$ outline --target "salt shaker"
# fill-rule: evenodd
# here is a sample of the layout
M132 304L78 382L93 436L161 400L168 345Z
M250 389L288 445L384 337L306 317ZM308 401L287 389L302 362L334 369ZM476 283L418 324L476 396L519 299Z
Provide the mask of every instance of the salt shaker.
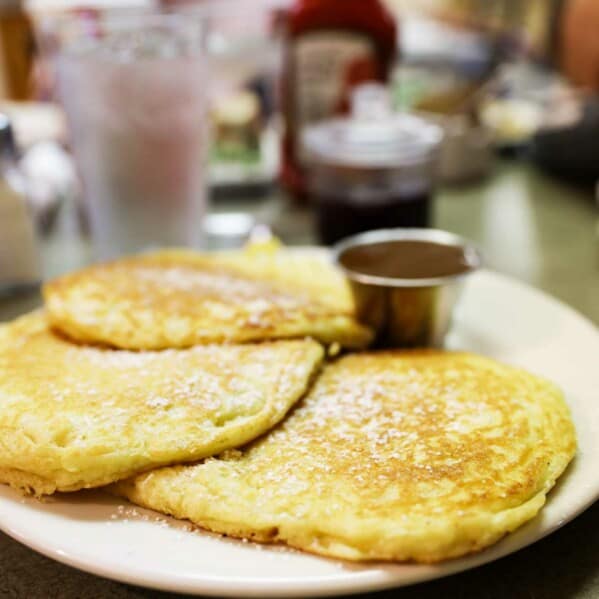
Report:
M34 222L27 200L25 179L19 168L14 138L10 121L4 114L0 114L0 295L8 294L37 285L40 281L40 266Z

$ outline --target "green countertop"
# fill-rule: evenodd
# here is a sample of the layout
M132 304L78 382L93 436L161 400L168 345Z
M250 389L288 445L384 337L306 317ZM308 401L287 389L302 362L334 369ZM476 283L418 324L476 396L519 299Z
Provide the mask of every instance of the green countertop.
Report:
M487 267L511 275L553 295L599 324L599 208L590 191L577 189L549 178L527 165L501 163L491 181L485 185L443 192L437 206L436 222L438 226L465 235L478 243L483 250Z
M435 226L464 235L478 243L484 254L486 266L530 283L569 304L599 325L599 210L590 191L579 190L551 179L525 164L500 161L493 176L483 183L439 192L435 208ZM411 599L455 598L460 599L599 599L599 502L582 515L551 536L517 553L471 571L422 585L374 594L368 597ZM166 598L172 595L122 585L74 570L39 555L0 533L0 597L77 599L81 598L116 599ZM304 208L286 205L280 198L274 196L259 200L215 202L215 211L250 211L290 244L314 243L310 213ZM68 232L72 228L63 222L56 234L44 241L43 257L46 276L52 276L90 260L88 245ZM40 296L33 294L0 301L0 320L5 320L38 305Z

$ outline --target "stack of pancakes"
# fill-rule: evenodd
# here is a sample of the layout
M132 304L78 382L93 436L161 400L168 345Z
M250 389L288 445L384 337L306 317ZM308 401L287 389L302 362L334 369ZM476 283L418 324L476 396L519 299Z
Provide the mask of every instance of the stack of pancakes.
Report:
M574 455L576 444L573 425L561 392L553 384L528 373L473 354L437 351L365 351L373 334L355 319L351 295L344 277L321 255L269 247L211 254L167 250L94 266L51 282L44 287L45 308L0 327L0 481L36 496L102 486L140 505L193 522L212 531L263 542L282 542L311 552L353 560L414 560L431 563L481 549L538 514L547 494Z

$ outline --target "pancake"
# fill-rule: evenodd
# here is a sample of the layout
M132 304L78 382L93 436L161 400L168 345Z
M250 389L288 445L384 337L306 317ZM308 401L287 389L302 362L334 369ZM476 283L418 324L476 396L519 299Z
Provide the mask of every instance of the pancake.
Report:
M247 446L194 465L160 469L114 485L112 490L137 504L193 522L212 531L262 542L281 542L314 553L352 560L388 560L433 562L477 551L491 544L535 516L544 504L546 495L575 453L575 431L561 393L553 384L527 373L472 354L421 350L410 352L387 352L347 355L326 368L309 393L285 420L270 433Z
M314 341L298 340L239 346L199 346L191 349L154 352L133 352L76 345L52 333L48 328L43 312L35 312L0 328L0 480L24 491L41 494L100 486L151 468L203 458L250 441L276 424L304 393L323 357L323 348Z
M349 348L362 348L372 339L371 330L355 321L350 290L344 278L329 262L318 255L287 250L226 252L203 254L182 250L170 250L123 259L87 268L48 283L43 289L48 316L52 325L75 340L102 344L127 349L152 349L175 348L210 343L242 343L276 339L312 337L326 344L336 343Z

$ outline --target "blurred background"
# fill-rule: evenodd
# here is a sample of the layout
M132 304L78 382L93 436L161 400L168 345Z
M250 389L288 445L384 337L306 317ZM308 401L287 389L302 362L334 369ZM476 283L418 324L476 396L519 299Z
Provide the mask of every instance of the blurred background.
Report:
M91 261L162 245L190 245L207 248L237 247L253 236L273 234L290 244L332 243L360 230L397 226L440 227L469 236L484 248L488 265L543 287L592 314L599 291L595 185L599 175L599 2L593 0L91 0L1 0L0 11L0 288L8 293ZM571 285L576 277L585 279L586 287Z

